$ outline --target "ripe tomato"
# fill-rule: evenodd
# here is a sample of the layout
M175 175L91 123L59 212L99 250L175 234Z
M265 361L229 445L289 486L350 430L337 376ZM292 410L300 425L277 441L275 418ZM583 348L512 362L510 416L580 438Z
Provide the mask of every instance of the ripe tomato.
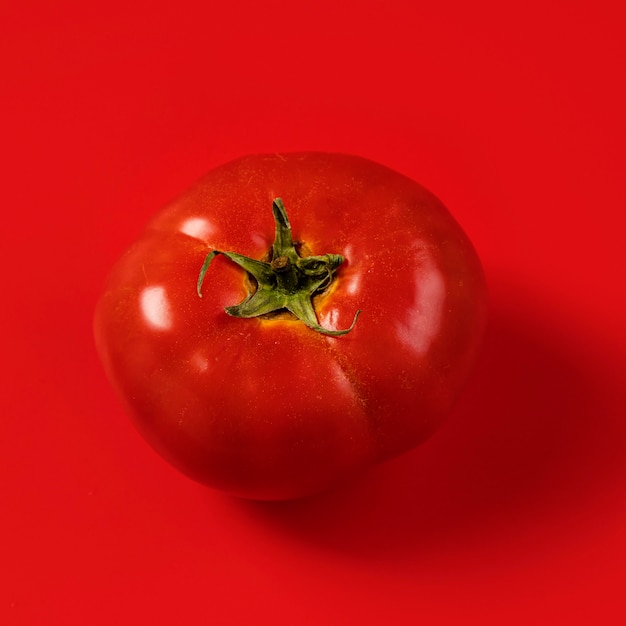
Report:
M485 316L485 285L480 263L470 241L443 205L419 184L383 166L352 156L316 153L250 156L215 169L157 215L114 267L95 313L95 339L106 371L142 434L163 457L194 479L232 494L255 499L286 499L315 492L365 466L411 449L433 433L453 404L469 372L479 344Z

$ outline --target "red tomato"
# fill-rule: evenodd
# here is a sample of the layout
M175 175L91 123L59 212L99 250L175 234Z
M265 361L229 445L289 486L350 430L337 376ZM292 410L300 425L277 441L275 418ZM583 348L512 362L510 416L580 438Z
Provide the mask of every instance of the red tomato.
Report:
M419 184L385 167L357 157L331 154L304 153L245 157L215 169L157 215L114 268L95 312L95 341L107 373L142 434L160 454L193 479L239 496L257 499L287 499L316 492L363 467L409 450L430 436L450 409L470 371L484 326L486 297L482 269L470 241L443 205Z

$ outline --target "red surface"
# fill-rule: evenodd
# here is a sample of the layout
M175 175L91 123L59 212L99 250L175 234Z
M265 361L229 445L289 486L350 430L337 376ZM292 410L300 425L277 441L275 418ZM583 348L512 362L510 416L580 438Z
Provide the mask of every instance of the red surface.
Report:
M617 2L526 2L515 8L501 2L368 2L342 8L335 2L204 3L87 3L66 1L6 3L0 8L1 125L4 198L0 233L4 375L1 380L0 463L0 623L33 625L188 624L622 624L626 619L623 581L626 576L626 340L623 326L626 103L623 81L625 20ZM148 448L122 412L95 356L91 331L91 312L108 268L155 211L211 167L241 154L304 149L359 153L407 174L438 194L464 226L482 256L490 286L491 320L483 352L468 390L443 429L420 449L374 470L355 483L311 500L277 505L245 503L210 491L177 474Z

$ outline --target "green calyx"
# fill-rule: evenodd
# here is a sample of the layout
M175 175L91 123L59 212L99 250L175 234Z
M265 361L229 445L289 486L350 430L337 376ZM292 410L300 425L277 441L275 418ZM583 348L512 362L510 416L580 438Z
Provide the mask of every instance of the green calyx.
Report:
M256 280L257 290L250 294L238 305L226 307L225 312L232 316L242 318L252 318L283 310L289 311L310 328L324 335L335 336L343 335L351 331L355 325L361 310L357 311L350 327L342 330L328 330L319 325L311 297L327 288L333 280L335 272L344 260L343 256L336 254L300 257L292 238L291 227L281 198L275 198L272 208L276 227L275 238L270 254L269 262L255 260L237 253L214 250L207 255L200 271L197 284L198 295L202 297L201 291L205 276L212 261L219 253L244 269Z

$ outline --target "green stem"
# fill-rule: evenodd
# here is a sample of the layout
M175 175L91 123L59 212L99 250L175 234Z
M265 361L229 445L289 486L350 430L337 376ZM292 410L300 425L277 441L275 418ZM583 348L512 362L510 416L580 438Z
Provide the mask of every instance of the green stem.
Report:
M201 268L197 283L197 294L202 297L202 284L212 261L219 253L244 269L253 276L257 284L256 291L248 295L240 304L228 307L224 310L231 316L243 318L250 318L281 310L288 310L310 328L324 335L335 336L343 335L353 330L361 310L357 311L350 328L339 330L330 330L320 326L312 302L313 296L327 288L333 280L336 271L345 258L337 254L327 254L319 256L300 257L293 242L291 227L281 198L275 198L272 207L276 227L270 262L259 261L234 252L214 250L208 253Z

